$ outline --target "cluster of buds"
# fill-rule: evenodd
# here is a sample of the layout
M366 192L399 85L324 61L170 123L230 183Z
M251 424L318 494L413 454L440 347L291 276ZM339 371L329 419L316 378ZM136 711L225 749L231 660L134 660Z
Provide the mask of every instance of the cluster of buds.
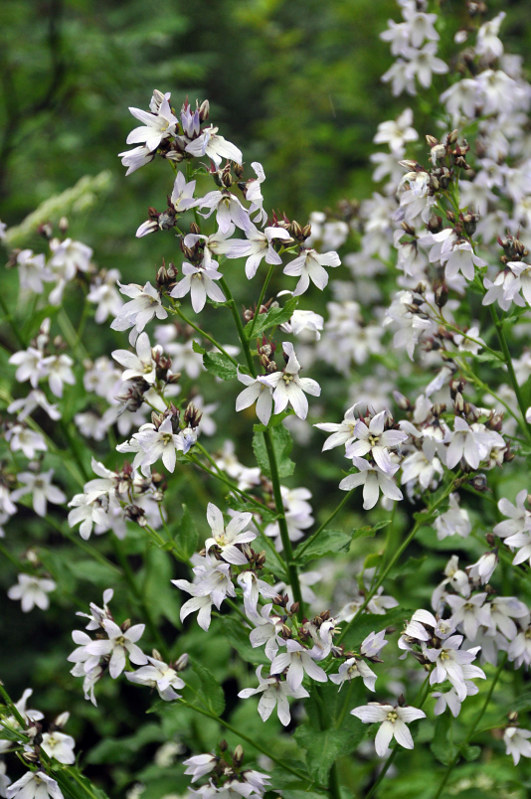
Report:
M262 342L258 345L257 350L261 365L266 373L271 374L277 371L277 366L274 360L274 354L277 346L271 341L263 337Z

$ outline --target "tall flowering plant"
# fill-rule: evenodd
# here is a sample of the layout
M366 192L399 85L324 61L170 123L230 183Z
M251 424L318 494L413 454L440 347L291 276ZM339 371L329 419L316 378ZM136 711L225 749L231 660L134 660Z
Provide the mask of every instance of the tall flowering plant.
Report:
M129 740L134 754L148 741L159 743L154 764L143 757L122 782L131 796L282 797L441 795L471 788L491 797L517 780L513 767L531 756L526 719L531 703L522 686L531 658L529 591L531 524L525 469L531 442L530 357L525 345L531 296L528 258L530 143L526 122L531 96L519 58L505 54L499 31L505 14L486 21L482 3L467 3L466 19L450 41L452 18L433 14L423 1L399 0L400 17L382 34L397 59L383 77L394 93L438 99L423 142L410 107L377 128L374 179L380 186L369 199L314 214L306 225L264 208L264 167L251 162L210 123L208 102L175 106L169 93L154 91L148 110L130 108L137 122L120 157L129 174L162 159L172 174L165 208L149 208L135 235L168 237L168 259L144 282L124 283L117 271L96 268L91 248L68 237L67 222L41 228L50 252L14 251L10 256L25 304L33 299L34 315L21 327L9 307L12 389L3 389L5 449L0 495L7 556L19 575L6 594L26 612L72 606L76 590L104 588L101 604L84 606L61 667L93 707L110 710L127 690L155 719ZM103 796L100 779L83 776L66 712L51 722L27 706L31 688L16 702L1 684L2 710L0 795L15 799ZM96 324L110 324L121 344L107 355L90 351L83 329L91 308ZM34 543L22 551L14 536L18 515L27 511L42 520ZM76 329L67 312L72 283L83 289L85 308ZM103 740L93 761L115 765L116 751ZM437 54L443 28L446 58Z

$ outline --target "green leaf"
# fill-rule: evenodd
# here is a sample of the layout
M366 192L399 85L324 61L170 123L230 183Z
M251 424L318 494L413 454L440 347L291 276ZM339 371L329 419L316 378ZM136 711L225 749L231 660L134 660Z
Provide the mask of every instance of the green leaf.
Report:
M461 750L461 753L465 760L471 762L477 759L481 754L481 747L476 745L468 745Z
M226 354L219 352L205 352L203 356L203 363L206 369L211 373L223 380L231 380L237 378L237 366Z
M270 428L269 432L277 465L278 473L281 479L292 475L295 468L295 464L289 457L293 445L293 441L289 432L281 425ZM262 473L268 477L272 477L269 459L264 436L264 433L255 426L253 435L252 446L259 467Z
M105 586L112 585L116 580L117 572L112 566L92 559L79 559L71 558L66 561L66 566L76 578L88 581L98 586Z
M193 339L192 347L193 351L198 354L204 355L206 354L206 350L198 341L194 340Z
M233 649L235 649L244 661L255 666L268 663L262 648L257 647L255 648L250 644L248 632L240 619L236 619L226 615L218 616L217 624L222 626L223 632Z
M176 627L181 628L179 612L180 603L179 594L171 584L172 566L171 560L167 552L151 546L145 555L146 569L143 586L143 595L147 604L150 608L156 624L163 615Z
M295 550L294 555L295 560L300 563L306 563L332 553L336 553L341 550L348 551L352 538L352 534L344 531L327 529L326 528L306 547L302 544ZM302 549L300 556L297 551Z
M300 746L306 750L306 755L309 773L316 779L325 782L331 767L338 757L349 755L359 739L365 734L360 722L360 728L354 735L352 731L341 729L330 729L319 731L306 726L299 727L295 733L295 738Z
M436 759L444 765L449 765L454 759L457 752L457 748L449 739L449 734L452 723L452 719L450 715L446 713L437 717L432 742L430 745L431 750Z
M53 774L64 796L70 799L87 799L87 797L92 797L92 799L108 799L108 795L100 788L93 783L75 767L70 767L67 769L57 769Z
M225 706L225 699L223 689L211 672L196 660L190 664L192 672L197 676L198 687L192 686L195 690L190 697L186 697L190 704L205 707L218 717L223 713Z
M283 307L273 307L265 313L259 314L257 318L247 323L244 328L244 333L249 341L250 335L253 325L253 321L255 321L253 332L253 338L271 327L276 326L289 321L298 304L298 298L292 297L287 301Z
M374 535L376 531L388 525L391 520L385 520L373 526L366 526L356 529L350 533L345 531L334 530L326 528L319 533L320 534L305 547L305 542L301 543L294 553L295 560L301 564L305 564L321 557L336 553L341 550L348 551L352 541L364 537L369 537Z
M198 533L194 521L185 504L182 505L183 512L181 518L177 523L177 529L174 535L174 539L176 546L176 550L178 557L186 562L198 548Z

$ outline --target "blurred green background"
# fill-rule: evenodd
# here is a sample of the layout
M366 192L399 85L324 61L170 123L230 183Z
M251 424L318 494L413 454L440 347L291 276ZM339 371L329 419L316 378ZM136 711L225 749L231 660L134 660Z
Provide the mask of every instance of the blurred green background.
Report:
M376 125L404 108L404 98L394 99L378 79L391 63L388 46L378 38L389 17L398 18L395 0L210 0L151 2L141 0L98 2L90 0L3 0L0 9L0 65L3 95L0 110L0 218L12 226L49 197L72 187L83 175L99 176L100 190L93 196L86 192L71 215L71 233L95 247L95 259L102 267L118 266L128 280L136 277L142 261L164 255L168 240L135 241L134 232L148 205L161 207L172 180L161 162L126 179L116 153L126 149L125 137L135 124L126 107L147 107L153 88L171 92L177 110L186 96L211 100L211 120L243 150L246 161L261 160L267 172L266 204L304 221L310 211L345 197L368 195L371 186L367 162ZM508 51L526 53L531 37L531 17L527 0L489 2L489 14L507 10L503 33ZM464 0L440 0L443 18L456 27L465 7Z

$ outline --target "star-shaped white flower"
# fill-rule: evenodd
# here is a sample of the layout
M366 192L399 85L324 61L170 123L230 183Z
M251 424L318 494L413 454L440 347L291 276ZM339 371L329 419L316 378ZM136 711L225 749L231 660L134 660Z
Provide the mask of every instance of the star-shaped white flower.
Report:
M407 725L411 722L425 717L427 715L422 710L408 706L401 707L372 702L366 705L355 708L350 713L365 723L380 723L380 727L376 735L375 742L376 753L382 758L387 752L390 742L394 738L400 746L409 749L413 749L414 745L412 737Z
M319 397L321 390L319 384L313 379L299 377L300 365L296 357L293 346L290 342L282 342L283 350L288 359L283 372L278 371L262 378L263 382L273 388L273 400L275 404L275 413L281 412L290 404L298 418L305 419L308 412L308 401L304 393Z

